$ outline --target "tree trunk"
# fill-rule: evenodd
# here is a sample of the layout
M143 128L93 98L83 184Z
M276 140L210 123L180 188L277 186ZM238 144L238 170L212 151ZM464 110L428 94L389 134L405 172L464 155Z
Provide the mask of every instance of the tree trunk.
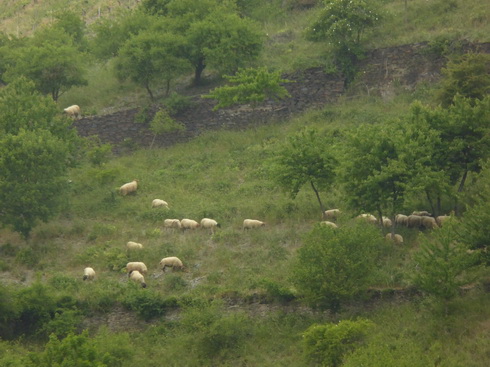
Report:
M311 186L315 193L320 206L321 211L322 215L322 219L323 219L325 214L325 210L323 204L319 195L319 193L315 186L313 181L310 181Z
M200 58L196 66L195 70L194 85L199 85L201 81L201 76L206 66L204 63L204 59L202 58Z
M152 92L149 86L149 84L146 84L145 87L150 97L151 101L154 101L154 97Z
M426 196L428 201L431 208L431 211L434 217L436 217L437 216L436 209L434 205L430 196L430 194L428 190L425 190Z
M465 182L467 178L468 171L469 170L465 169L464 173L459 186L458 189L458 193L462 192L465 184Z

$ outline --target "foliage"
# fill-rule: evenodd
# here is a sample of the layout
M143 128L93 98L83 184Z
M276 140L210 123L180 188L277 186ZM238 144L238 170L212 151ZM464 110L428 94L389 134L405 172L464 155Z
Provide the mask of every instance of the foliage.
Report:
M310 184L316 196L320 206L321 214L325 211L318 191L327 189L333 182L335 177L334 170L337 164L336 159L332 153L334 144L333 146L332 138L317 130L309 129L288 137L287 141L278 147L274 147L276 154L270 161L270 176L279 186L288 191L293 199L297 196L301 188L306 184Z
M314 324L307 329L303 334L303 340L304 354L307 360L312 361L321 366L337 367L342 365L343 357L360 345L368 332L375 325L372 321L365 319L358 319L356 320L342 320L336 324L332 323L324 324Z
M193 105L191 98L187 96L181 95L175 92L173 92L164 100L164 104L169 113L174 115L183 112Z
M490 92L490 55L483 53L467 53L454 58L448 62L447 66L441 70L444 76L441 83L438 99L444 107L451 105L458 94L471 100L481 100L488 96Z
M165 301L162 296L158 293L149 289L144 289L138 284L129 283L128 286L128 291L123 301L123 305L129 309L135 311L142 319L147 320L161 316L165 314L167 306Z
M156 112L154 117L150 123L150 129L155 135L159 135L167 133L185 131L185 127L183 124L176 121L170 117L169 112L165 109L161 109Z
M359 222L348 226L344 226L334 229L324 226L317 225L311 232L307 234L294 262L291 281L296 285L298 291L310 305L325 308L329 308L335 311L339 309L341 303L363 293L371 283L382 255L384 243L378 229L370 224Z
M361 37L367 29L374 27L377 23L380 16L378 11L376 2L364 0L335 0L326 2L316 21L306 29L306 35L307 39L318 42L328 41L332 49L334 59L340 70L344 75L347 82L352 81L355 75L356 69L356 63L363 54L363 49L361 41Z
M25 42L24 46L16 48L12 50L13 62L7 66L4 76L7 81L11 82L20 76L24 76L30 79L35 83L37 90L46 95L50 95L56 102L61 94L72 87L86 85L87 81L84 76L86 66L83 55L74 44L73 38L68 34L53 26L37 32L34 37Z
M281 78L280 72L269 72L265 67L261 68L253 68L241 69L234 75L224 77L233 85L227 85L215 88L208 94L203 96L203 98L210 98L218 100L218 104L212 110L216 110L236 104L250 103L254 105L264 101L268 98L276 100L290 96L288 92L282 84L289 81Z
M85 139L86 147L86 154L89 161L93 166L99 167L108 162L112 155L112 145L109 143L101 143L99 136L92 136Z
M48 343L47 343L44 351L30 354L28 366L45 367L53 367L57 366L62 367L73 366L94 367L121 366L123 361L122 357L127 360L131 357L128 339L112 352L116 355L109 352L100 351L98 345L98 341L89 338L87 330L80 335L71 334L61 340L52 334ZM123 341L119 338L119 342Z
M413 281L415 285L428 294L442 301L449 301L457 295L459 287L469 283L473 280L470 276L469 272L475 265L475 261L476 257L467 253L467 247L457 241L457 232L456 223L452 222L447 222L443 227L435 231L431 238L427 237L424 238L419 251L415 253L414 258L416 265L417 272L414 274Z

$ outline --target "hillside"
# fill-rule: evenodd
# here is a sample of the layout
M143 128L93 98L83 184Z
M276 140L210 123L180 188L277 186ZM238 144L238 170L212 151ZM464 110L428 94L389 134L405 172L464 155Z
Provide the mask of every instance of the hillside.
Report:
M484 221L489 218L490 170L485 143L488 132L489 103L437 109L437 98L444 76L441 70L457 55L473 51L489 54L488 5L475 1L381 1L385 11L391 11L359 64L359 76L347 86L342 76L324 67L326 45L304 41L303 28L320 8L300 6L312 1L251 1L246 9L270 35L260 63L282 71L291 97L252 106L243 104L213 112L214 101L199 97L221 81L211 72L205 75L205 84L191 88L187 76L173 86L180 94L192 97L190 106L174 116L187 130L154 137L148 125L156 110L167 102L162 88L151 104L141 87L127 81L120 84L109 72L111 63L92 65L88 85L71 89L59 99L57 106L80 103L86 113L73 124L82 137L98 134L102 143L110 143L108 151L96 143L88 144L79 161L67 172L68 191L58 216L35 226L27 240L9 228L0 228L0 366L131 366L137 363L153 366L375 366L486 366L490 364L490 278ZM354 182L365 179L359 175L346 180L350 169L374 166L378 154L382 163L397 162L389 170L373 169L402 182L403 204L396 208L404 214L427 209L436 214L450 214L459 205L461 212L446 226L432 228L397 224L393 229L405 239L401 246L384 239L392 229L357 220L372 196L390 195L376 182L356 198ZM121 13L140 1L91 1L38 0L0 3L0 29L27 34L49 19L46 15L63 8L82 13L89 26L100 15ZM457 192L460 180L446 181L451 165L435 171L423 170L438 161L444 135L432 135L420 115L442 130L439 121L447 122L453 142L444 146L457 151L465 137L482 137L482 147L470 139L465 140L479 155L478 168L465 173L466 189ZM185 231L163 227L165 218L215 218L221 224L214 233L202 228ZM145 288L129 279L125 265L132 260L146 263ZM318 194L326 208L341 208L342 214L332 220L339 228L321 227ZM187 269L161 269L158 262L167 256L179 256ZM126 196L119 195L119 186L134 179L140 180L137 192ZM312 163L324 162L305 182L297 175ZM243 230L243 219L254 218L265 222L264 227ZM95 280L81 280L86 266L96 269ZM154 198L167 200L169 208L151 208ZM143 244L142 250L127 250L128 240ZM292 176L283 175L287 162L292 162ZM410 161L416 161L419 175L413 173ZM416 278L424 274L433 288ZM435 213L429 205L439 195ZM473 130L460 129L460 120ZM335 325L329 335L323 327Z

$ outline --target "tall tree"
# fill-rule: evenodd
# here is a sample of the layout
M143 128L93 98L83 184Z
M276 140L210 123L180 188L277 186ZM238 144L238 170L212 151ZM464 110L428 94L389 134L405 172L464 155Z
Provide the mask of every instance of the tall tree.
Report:
M64 193L67 187L66 173L69 166L73 164L78 144L75 130L69 128L69 119L60 115L56 104L48 97L40 96L34 89L33 83L20 78L0 91L0 129L2 133L0 139L0 223L4 226L9 226L27 238L38 221L46 221L58 213L64 201Z
M318 130L309 129L289 137L286 142L276 148L276 154L270 163L271 177L278 185L288 191L292 198L296 197L302 187L307 184L311 186L319 203L320 210L323 216L325 209L320 196L320 190L326 189L334 181L335 175L336 160L328 147L332 146L330 137L322 135Z

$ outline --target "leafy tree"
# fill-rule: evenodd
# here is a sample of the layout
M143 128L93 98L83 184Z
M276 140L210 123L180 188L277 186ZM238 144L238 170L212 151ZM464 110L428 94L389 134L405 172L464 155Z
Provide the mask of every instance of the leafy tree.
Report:
M46 221L57 213L64 202L63 197L66 187L66 172L69 165L75 162L78 145L78 141L75 131L68 128L69 120L59 114L53 101L34 92L33 84L23 80L18 80L0 91L0 130L2 134L0 138L0 199L1 207L0 224L12 226L14 230L27 237L38 220Z
M457 240L456 223L452 222L446 222L444 226L433 233L431 237L426 236L423 241L419 250L414 256L417 271L413 278L413 282L417 287L447 304L450 300L458 294L458 288L463 285L475 280L469 276L470 269L474 267L476 257L467 253L467 247Z
M361 344L367 333L375 324L368 319L359 319L357 320L343 320L337 323L318 324L314 324L307 329L303 334L303 342L304 354L308 360L323 366L336 367L342 365L344 355L352 351Z
M255 104L266 100L266 98L279 99L289 96L288 90L281 84L289 81L281 78L280 72L270 72L264 67L260 68L255 68L241 69L234 75L224 77L232 84L214 88L208 95L204 95L203 98L212 98L218 100L218 104L212 109L215 110L226 107L234 104L249 103Z
M122 80L129 78L134 82L143 86L147 91L151 99L155 99L152 90L152 86L159 82L166 81L168 90L170 81L177 76L182 74L186 70L190 69L188 62L183 58L179 56L183 53L184 43L182 37L177 36L167 33L162 34L152 31L145 31L129 39L121 48L115 66L116 75Z
M351 81L355 74L355 65L357 61L363 54L362 41L361 36L366 33L366 30L375 26L380 17L376 2L365 0L334 0L325 2L325 6L321 11L317 19L306 30L306 35L307 39L317 42L323 42L327 41L332 49L334 59L340 70L344 75L347 82Z
M34 81L36 87L41 93L52 96L53 100L57 101L60 94L74 86L86 85L88 81L84 78L85 68L85 64L83 55L73 44L73 40L70 35L66 34L55 27L50 27L37 32L34 37L27 42L24 47L17 48L12 56L15 58L15 62L8 66L5 75L5 79L9 82L11 82L20 76L24 76Z
M232 72L255 60L262 48L262 34L257 25L249 19L239 16L234 2L211 0L196 1L188 0L171 0L166 6L166 15L164 19L166 29L173 33L185 37L187 45L185 56L194 68L194 83L199 85L204 68L208 65L222 72Z
M67 34L72 38L74 46L78 48L82 52L88 51L88 44L87 40L85 36L86 28L85 22L76 14L67 10L65 10L55 14L55 22L53 25L54 28L59 30Z
M345 226L334 229L324 226L318 225L305 237L303 246L299 250L292 268L292 281L307 302L313 306L330 308L335 311L339 309L341 302L351 299L367 290L374 275L383 250L384 243L377 227L358 221L351 226Z
M283 145L276 147L276 154L271 161L271 177L278 185L288 191L293 199L305 184L309 184L315 193L320 207L321 213L324 213L325 209L320 197L319 191L326 188L331 185L335 178L334 169L337 163L330 149L326 148L332 145L328 137L321 135L317 130L309 129L289 137Z
M483 53L467 53L448 62L447 67L442 69L444 77L441 83L441 88L438 95L438 99L445 108L453 103L454 98L458 94L472 100L480 100L487 96L490 92L490 55Z
M154 134L150 147L150 150L153 146L154 142L157 135L173 132L184 131L185 127L183 124L176 121L171 118L167 110L163 109L156 112L154 117L150 123L150 129Z

